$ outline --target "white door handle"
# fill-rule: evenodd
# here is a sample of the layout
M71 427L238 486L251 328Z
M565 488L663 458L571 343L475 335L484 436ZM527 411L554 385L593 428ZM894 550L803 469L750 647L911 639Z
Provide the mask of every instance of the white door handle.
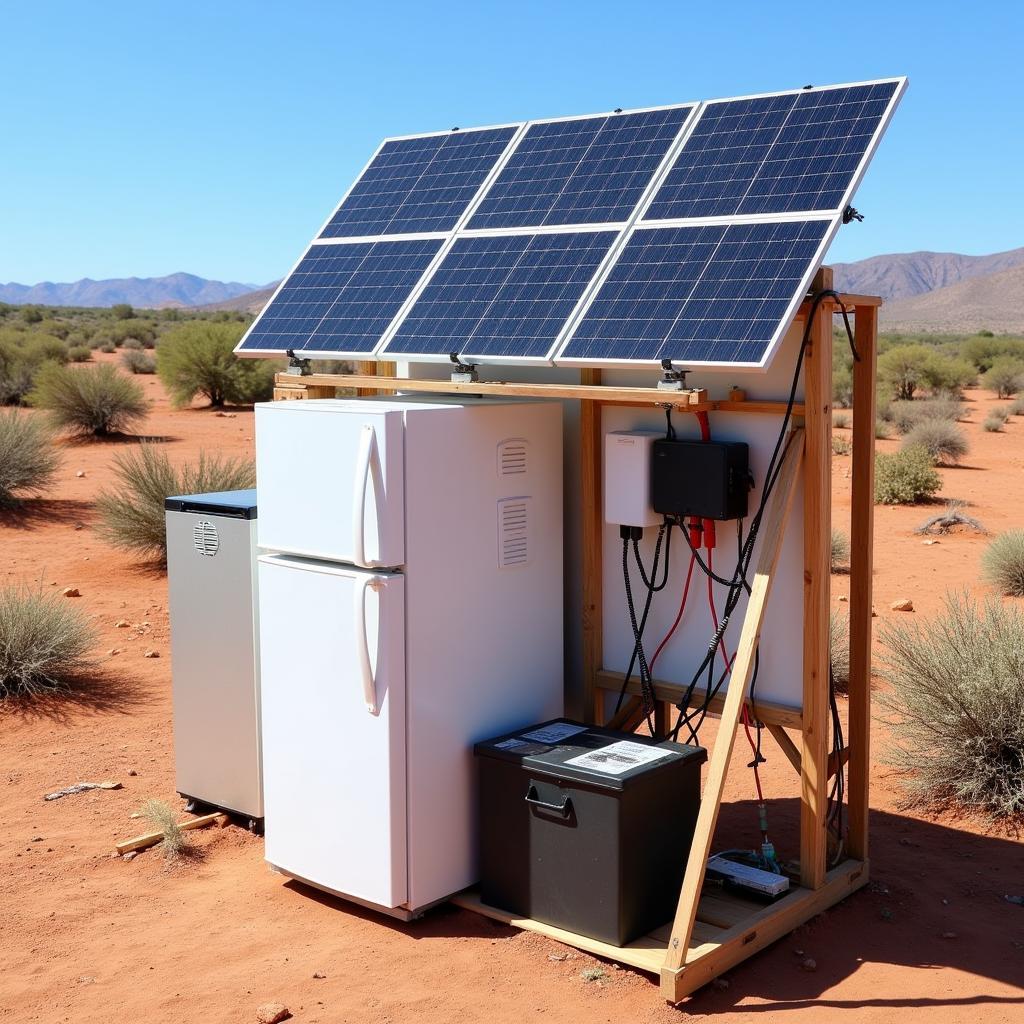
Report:
M354 563L361 566L366 566L364 518L367 491L375 438L375 434L372 424L365 423L361 430L355 470L352 516L352 555Z
M358 584L354 602L355 622L355 636L358 653L358 660L364 700L368 712L373 715L379 715L373 670L371 662L366 624L365 602L367 589L377 590L380 585L378 579L362 577Z

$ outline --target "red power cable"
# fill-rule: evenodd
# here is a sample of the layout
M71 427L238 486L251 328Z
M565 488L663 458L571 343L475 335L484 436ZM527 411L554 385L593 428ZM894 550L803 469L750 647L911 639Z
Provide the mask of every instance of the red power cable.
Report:
M692 552L681 601L677 615L671 627L657 648L649 664L649 668L652 673L660 654L673 635L681 620L686 604L692 576L696 562L696 554Z

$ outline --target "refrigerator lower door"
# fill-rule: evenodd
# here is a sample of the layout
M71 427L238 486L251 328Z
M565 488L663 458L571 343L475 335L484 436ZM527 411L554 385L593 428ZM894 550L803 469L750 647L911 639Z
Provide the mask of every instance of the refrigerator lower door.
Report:
M266 859L283 872L333 892L387 908L400 907L407 900L404 621L404 579L401 575L364 571L341 565L276 555L264 555L258 565L260 605Z
M302 402L274 402L256 406L256 459L260 503L257 537L260 548L373 568L390 568L405 564L404 531L404 428L402 411L367 407L356 402L322 400Z

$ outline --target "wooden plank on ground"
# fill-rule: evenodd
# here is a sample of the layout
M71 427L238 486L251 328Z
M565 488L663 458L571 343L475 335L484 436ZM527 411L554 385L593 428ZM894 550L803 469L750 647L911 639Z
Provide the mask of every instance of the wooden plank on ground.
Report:
M164 837L163 832L153 832L116 844L115 848L118 854L122 854L147 848L160 842ZM215 823L225 825L231 821L228 814L221 812L215 812L191 819L179 824L179 828L185 831L198 829Z

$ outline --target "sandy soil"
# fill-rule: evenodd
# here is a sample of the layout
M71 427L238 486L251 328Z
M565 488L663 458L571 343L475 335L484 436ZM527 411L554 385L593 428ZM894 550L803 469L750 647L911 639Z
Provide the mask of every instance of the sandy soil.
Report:
M1021 1020L1024 997L1024 910L1002 899L1024 891L1021 845L1011 836L989 832L979 823L901 811L898 785L881 762L874 777L871 886L728 974L728 988L706 988L676 1010L664 1004L652 979L449 907L404 926L298 887L266 869L259 840L236 827L195 833L195 854L170 866L152 850L127 863L111 856L113 843L142 831L129 816L148 795L174 800L166 577L109 548L91 531L93 497L112 480L112 460L127 442L68 444L53 498L35 503L27 514L0 518L0 582L20 580L81 589L80 603L100 628L97 680L70 700L0 711L0 908L0 1019L20 1022L253 1021L258 1004L283 1001L300 1022L407 1022L637 1021L655 1024L709 1014L730 1022L764 1021L788 1009L800 1021L852 1020L889 1022L895 1008L912 1008L926 1022ZM919 615L935 612L945 589L966 584L976 591L983 540L960 534L926 547L912 531L929 513L919 508L881 509L877 518L876 607L884 620L894 599L910 596ZM1024 420L1011 421L1005 434L984 434L979 425L992 400L972 393L967 466L943 471L943 496L964 498L993 531L1019 524L1024 497ZM155 402L145 433L164 438L174 460L192 456L202 448L252 454L252 412L219 416L208 410L171 411L155 378L141 378ZM771 812L776 841L785 856L797 813L793 772L767 739L767 792L787 797ZM745 750L738 750L722 826L733 841L753 842L755 825ZM43 794L76 781L119 780L124 787L43 802ZM834 460L837 525L849 512L849 458ZM586 982L580 971L603 965L607 978ZM885 727L876 729L874 751L883 754L888 743ZM836 576L834 601L848 589L845 577ZM799 969L805 955L817 961L814 972Z

